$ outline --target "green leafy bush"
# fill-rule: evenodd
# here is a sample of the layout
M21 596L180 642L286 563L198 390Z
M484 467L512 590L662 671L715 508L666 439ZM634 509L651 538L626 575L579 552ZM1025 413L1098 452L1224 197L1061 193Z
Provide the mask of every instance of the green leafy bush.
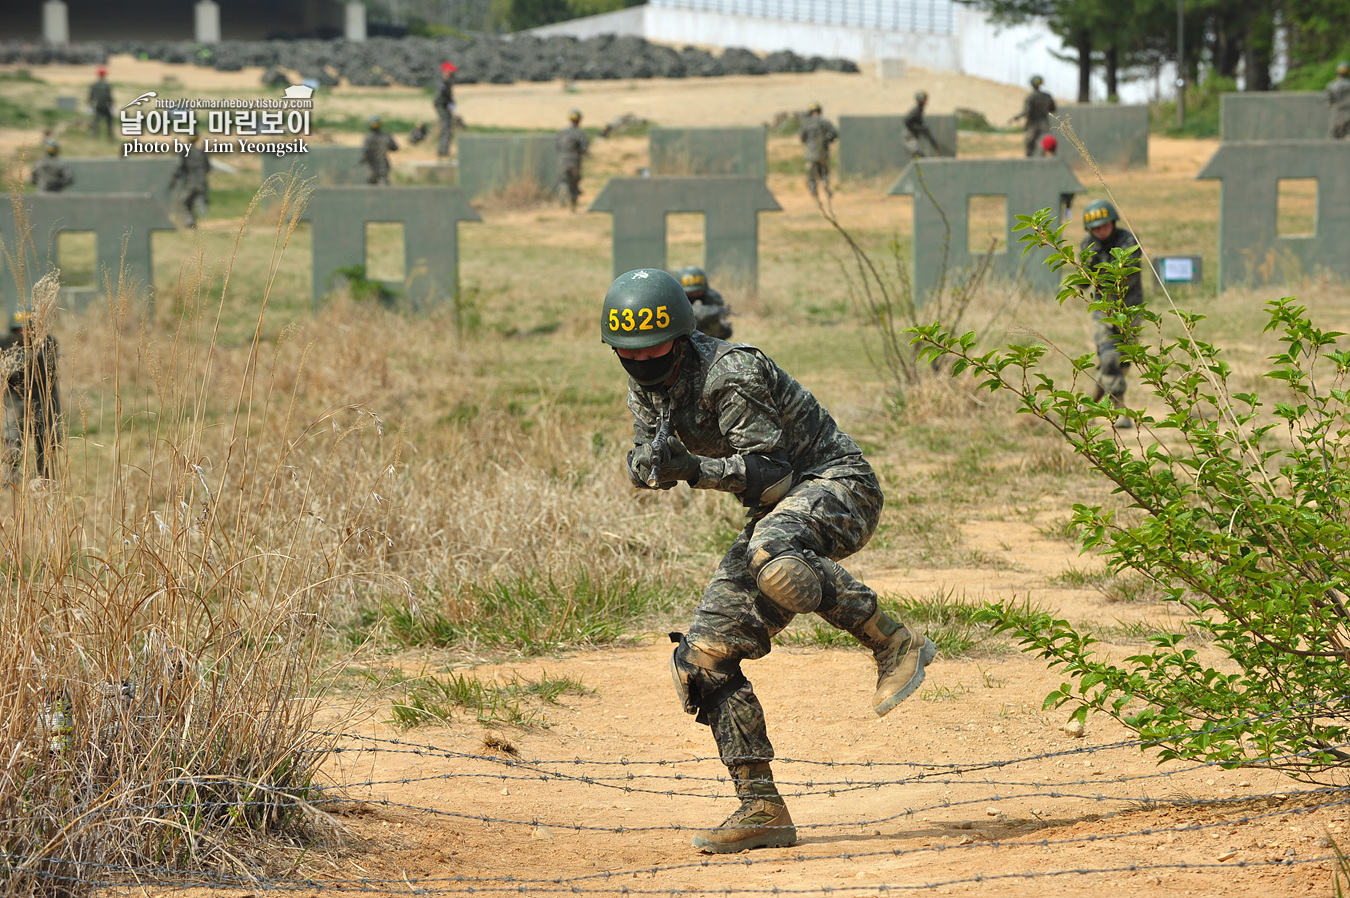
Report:
M1124 308L1118 300L1124 278L1138 269L1137 261L1120 252L1097 273L1088 269L1046 211L1018 218L1027 249L1050 248L1049 266L1065 274L1058 301L1085 301L1123 331L1121 354L1133 365L1160 414L1091 400L1085 390L1095 363L1091 354L1074 359L1069 383L1056 382L1042 364L1050 348L1041 343L985 352L971 333L959 336L937 324L911 330L924 355L951 361L954 373L973 372L987 390L1013 395L1022 410L1047 422L1128 502L1128 515L1084 504L1074 506L1073 523L1083 530L1083 547L1102 552L1113 574L1131 570L1148 581L1190 617L1184 632L1151 634L1148 650L1117 661L1097 653L1093 635L1047 613L1006 602L987 606L986 620L1071 678L1046 698L1047 707L1071 706L1080 721L1090 711L1104 712L1132 729L1164 758L1203 759L1227 767L1263 765L1312 780L1350 760L1344 748L1350 731L1346 668L1350 653L1350 430L1350 353L1336 348L1340 333L1319 330L1293 298L1269 302L1267 331L1278 334L1279 346L1265 375L1275 400L1230 388L1232 370L1218 347L1201 339L1203 317L1171 307L1165 314ZM1135 429L1115 426L1128 417Z

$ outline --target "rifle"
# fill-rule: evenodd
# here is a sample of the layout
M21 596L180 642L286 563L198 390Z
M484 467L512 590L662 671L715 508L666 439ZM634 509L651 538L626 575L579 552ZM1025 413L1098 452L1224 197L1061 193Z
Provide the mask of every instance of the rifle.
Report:
M671 401L669 392L663 390L661 403L658 413L657 428L651 444L651 467L649 471L647 483L651 487L656 489L659 485L658 471L669 461L669 449L668 444L673 428L671 409Z

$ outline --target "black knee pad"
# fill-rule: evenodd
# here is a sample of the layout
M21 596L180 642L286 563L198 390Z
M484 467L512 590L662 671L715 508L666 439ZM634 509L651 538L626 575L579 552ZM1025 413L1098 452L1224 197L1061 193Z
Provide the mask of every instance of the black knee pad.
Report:
M755 578L759 591L770 601L794 615L830 609L836 604L834 584L826 568L814 554L780 540L770 540L753 552L748 562L748 569Z
M715 658L705 651L690 644L682 633L669 633L670 639L677 644L672 654L671 667L672 678L683 709L688 714L695 715L698 723L709 725L708 713L720 706L747 681L736 658Z

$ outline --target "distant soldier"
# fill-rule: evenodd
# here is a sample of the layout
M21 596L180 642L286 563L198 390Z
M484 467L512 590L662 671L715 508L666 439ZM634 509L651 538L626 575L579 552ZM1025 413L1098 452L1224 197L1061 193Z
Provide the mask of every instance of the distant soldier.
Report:
M805 158L808 190L813 197L817 197L818 184L823 185L827 198L832 196L829 180L829 158L830 146L839 136L833 124L822 116L822 106L818 103L813 103L808 109L808 113L800 128L799 137L805 148Z
M73 185L75 179L68 165L59 159L59 146L53 139L44 141L44 155L32 166L31 181L40 192L49 193L59 192Z
M582 116L580 111L574 109L569 114L570 126L557 134L556 147L559 169L562 181L560 186L566 189L570 209L575 213L580 193L580 182L582 175L582 161L589 151L589 139L580 126Z
M1041 157L1053 160L1057 159L1057 140L1052 134L1046 134L1040 139ZM1070 221L1072 204L1074 199L1074 193L1062 193L1060 197L1060 222Z
M1112 249L1121 249L1133 254L1138 266L1139 244L1132 232L1117 226L1118 214L1113 205L1106 200L1095 200L1085 207L1083 215L1084 229L1089 232L1081 247L1087 256L1086 265L1093 270L1113 259ZM1122 335L1120 329L1103 321L1108 312L1095 310L1091 313L1096 323L1094 336L1098 360L1097 383L1093 399L1098 402L1108 394L1117 408L1122 407L1127 385L1125 374L1130 362L1122 360L1118 345ZM1144 294L1141 271L1128 276L1122 285L1120 299L1125 306L1133 308L1144 304ZM1120 428L1132 426L1129 419L1121 419L1116 426ZM1102 299L1100 291L1095 298Z
M209 183L210 162L206 152L197 146L198 134L187 135L188 148L180 158L178 167L173 174L170 183L170 189L176 191L184 212L186 226L194 229L197 222L197 205L199 201L203 215L209 206Z
M721 294L708 285L708 277L702 268L695 266L686 266L680 270L678 278L683 289L692 306L697 330L705 334L723 340L731 340L733 329L727 319L730 311Z
M57 376L58 347L55 338L48 334L38 341L30 328L31 312L21 309L14 314L9 332L0 336L0 379L3 383L3 478L6 485L16 486L23 467L25 443L31 442L36 454L36 471L43 478L54 479L57 472L57 451L62 440L62 422Z
M944 151L934 137L926 124L924 114L928 96L926 91L920 90L915 95L915 105L903 119L906 130L905 143L906 155L917 158L932 155L942 155ZM926 141L932 152L925 151L924 141Z
M410 145L417 145L426 139L428 135L428 128L424 122L417 122L411 131L409 132L408 139Z
M93 114L93 120L91 126L91 137L97 137L100 123L104 125L107 138L112 140L112 121L113 97L110 84L106 80L107 70L101 67L97 71L97 80L89 87L88 102Z
M1335 139L1350 139L1350 61L1342 61L1336 66L1337 77L1329 83L1326 90L1330 109L1330 138Z
M379 116L371 116L369 120L369 129L363 144L361 161L369 170L368 184L375 185L379 184L388 185L390 181L390 163L388 154L399 149L394 137L382 131L382 121Z
M1027 120L1024 135L1024 148L1026 157L1034 156L1039 148L1039 140L1049 131L1049 115L1057 110L1054 99L1049 93L1041 89L1044 80L1038 75L1034 75L1030 82L1032 90L1025 98L1023 110L1010 120L1014 122L1023 119Z
M453 77L458 67L448 61L441 63L442 79L433 102L439 121L439 134L438 157L449 157L454 124L455 104L453 96Z

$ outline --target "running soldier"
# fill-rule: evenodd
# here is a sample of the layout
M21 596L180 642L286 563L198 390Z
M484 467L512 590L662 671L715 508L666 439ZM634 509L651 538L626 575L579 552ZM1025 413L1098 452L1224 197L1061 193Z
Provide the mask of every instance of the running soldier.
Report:
M638 268L615 279L603 302L600 333L629 375L628 406L634 418L634 446L626 458L630 481L639 489L671 489L681 480L693 488L733 492L748 510L749 523L728 549L695 611L688 634L672 634L671 673L682 708L710 728L721 759L727 766L741 805L721 826L696 834L692 845L707 853L794 845L797 831L769 767L774 754L761 705L740 667L742 660L763 658L771 649L771 641L797 614L816 613L833 626L848 631L874 652L879 674L872 705L879 716L887 713L918 688L937 647L920 632L888 617L878 606L876 594L836 562L863 548L877 525L884 499L877 478L859 448L808 391L753 345L727 343L696 331L693 311L679 283L664 271Z
M13 316L9 333L0 336L0 375L3 379L4 396L3 455L3 480L6 485L17 486L24 467L24 446L31 442L36 454L36 471L42 478L55 479L57 472L57 457L62 438L62 420L56 369L58 356L57 342L49 332L39 340L30 327L31 312L19 309Z
M1329 83L1326 89L1330 111L1330 123L1329 132L1332 139L1350 139L1350 61L1341 61L1336 68L1337 77Z
M827 198L833 198L829 182L829 159L830 145L838 138L838 134L831 122L822 116L822 106L818 103L813 103L808 109L807 117L802 122L798 136L805 147L805 158L808 189L812 196L818 198L818 183L823 185Z
M390 163L388 154L399 149L394 137L382 131L382 122L379 116L371 116L369 120L369 130L363 143L361 161L369 170L367 183L373 185L382 184L387 186L390 182Z
M59 158L59 145L53 140L44 141L44 155L32 166L31 181L42 193L54 193L59 192L73 185L75 180L69 166Z
M93 117L91 125L91 137L97 137L100 123L104 125L107 138L112 141L112 119L113 97L110 84L106 80L107 70L100 67L97 71L97 80L90 86L88 94L88 103L92 111Z
M198 135L192 134L187 136L188 146L171 178L170 189L176 191L183 210L186 227L195 228L198 217L197 210L199 201L203 216L209 206L209 184L210 162L207 153L197 145Z
M905 145L907 155L916 158L930 155L924 148L923 141L927 141L932 150L932 154L941 156L944 152L932 134L925 121L924 113L928 97L927 91L920 90L915 95L915 105L903 119L906 130Z
M678 278L692 306L697 329L702 333L723 340L729 340L732 335L732 327L727 320L730 311L721 294L709 286L707 275L702 268L695 266L687 266L680 270Z
M1083 224L1088 233L1082 246L1088 268L1094 270L1113 259L1112 249L1121 249L1133 254L1138 265L1139 243L1131 231L1117 226L1118 214L1113 205L1106 200L1095 200L1086 206L1083 213ZM1122 408L1127 385L1126 373L1130 363L1122 359L1118 348L1122 330L1102 320L1110 313L1099 309L1092 312L1095 323L1094 336L1098 361L1097 380L1093 398L1099 402L1108 394L1116 408ZM1129 276L1123 282L1120 300L1126 307L1136 308L1145 302L1141 270ZM1123 417L1116 421L1116 428L1132 427L1130 419ZM1099 291L1094 298L1101 301L1102 295Z
M557 161L562 181L560 187L566 191L569 208L575 213L581 192L580 185L582 174L582 161L589 151L589 139L580 126L582 116L580 111L574 109L569 114L570 126L558 133L556 140Z
M455 104L453 96L453 77L458 68L448 60L441 64L442 79L434 99L433 104L439 120L439 142L437 155L443 158L449 156L454 124Z
M1049 132L1049 115L1057 110L1053 96L1040 88L1044 82L1040 75L1034 75L1030 82L1032 90L1025 98L1023 110L1010 120L1014 122L1022 119L1026 120L1024 139L1025 157L1031 157L1036 155L1041 137Z

